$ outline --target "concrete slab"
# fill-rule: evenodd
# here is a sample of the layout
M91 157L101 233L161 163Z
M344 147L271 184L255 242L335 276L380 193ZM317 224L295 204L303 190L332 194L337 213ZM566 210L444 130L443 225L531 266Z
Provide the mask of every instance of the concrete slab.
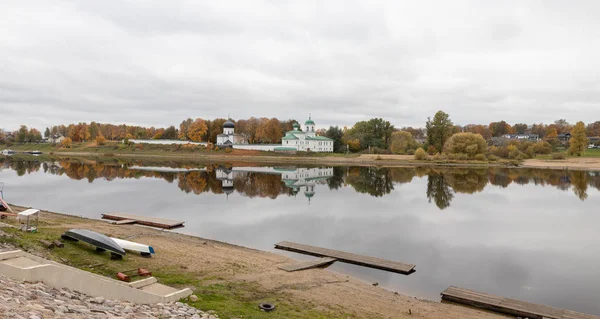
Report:
M22 268L24 268L41 265L37 262L31 259L24 257L16 257L18 258L14 258L6 260L1 261L0 263L17 267Z
M178 291L179 290L168 286L157 283L153 284L149 285L139 288L140 290L158 295L167 295Z

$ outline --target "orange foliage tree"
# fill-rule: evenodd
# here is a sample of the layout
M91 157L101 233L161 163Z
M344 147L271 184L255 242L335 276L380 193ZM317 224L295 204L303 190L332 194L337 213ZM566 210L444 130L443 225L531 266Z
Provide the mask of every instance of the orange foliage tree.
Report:
M72 139L69 137L65 138L64 138L61 143L61 147L66 148L71 148L72 146Z
M208 129L208 128L204 120L200 118L197 118L188 128L187 135L190 140L196 142L201 142Z

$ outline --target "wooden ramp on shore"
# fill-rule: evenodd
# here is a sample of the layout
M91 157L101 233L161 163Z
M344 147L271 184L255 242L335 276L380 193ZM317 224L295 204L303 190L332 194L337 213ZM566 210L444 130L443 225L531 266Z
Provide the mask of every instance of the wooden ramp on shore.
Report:
M407 275L413 273L416 265L393 261L383 259L334 250L284 241L279 243L275 244L275 248L319 257L328 257L336 259L338 261L376 269L384 270Z
M120 213L108 213L106 214L102 214L102 219L116 220L115 224L130 224L135 223L148 226L169 229L174 228L183 227L184 221L179 221L159 218Z
M534 319L600 319L600 317L552 307L491 295L452 286L441 293L443 300L454 302L493 311L520 317Z
M309 269L323 266L331 264L337 260L334 258L324 257L314 260L291 263L278 266L278 268L286 271L291 272Z

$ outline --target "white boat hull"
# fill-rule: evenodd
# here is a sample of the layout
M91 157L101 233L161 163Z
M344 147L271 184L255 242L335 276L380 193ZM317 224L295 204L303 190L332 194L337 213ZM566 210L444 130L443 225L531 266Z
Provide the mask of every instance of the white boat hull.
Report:
M147 254L154 254L155 252L152 246L150 246L138 243L125 240L116 238L110 238L113 240L120 246L125 250L128 251L137 252Z

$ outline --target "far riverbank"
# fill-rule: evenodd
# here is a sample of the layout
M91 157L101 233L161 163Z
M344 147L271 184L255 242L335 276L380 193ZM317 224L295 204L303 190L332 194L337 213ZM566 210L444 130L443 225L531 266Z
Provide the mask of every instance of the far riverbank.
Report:
M99 146L88 143L75 146L70 149L66 149L51 145L32 144L16 145L11 148L20 152L35 150L40 150L45 155L56 157L83 157L101 160L111 158L144 159L211 163L216 162L232 162L270 164L326 165L337 166L345 165L356 166L414 167L419 166L479 167L521 167L547 169L600 170L600 157L570 157L560 160L534 158L522 161L514 160L484 161L432 160L415 160L413 155L361 154L313 153L286 154L270 152L239 150L227 151L223 150L213 151L204 150L184 145L134 145L110 144Z

